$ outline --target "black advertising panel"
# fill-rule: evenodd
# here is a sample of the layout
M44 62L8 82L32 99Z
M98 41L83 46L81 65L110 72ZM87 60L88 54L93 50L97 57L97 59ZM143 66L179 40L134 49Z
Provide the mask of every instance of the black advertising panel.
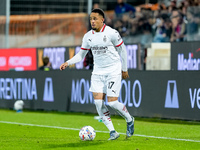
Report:
M71 87L70 90L71 95L70 100L70 105L69 109L70 111L83 112L87 112L96 113L96 108L94 104L94 101L92 93L89 91L90 85L90 83L91 71L84 70L84 71L75 70L71 70L70 73L72 76L71 81L70 79L71 84L70 82Z
M164 118L181 119L196 120L200 120L200 82L197 78L199 77L198 72L161 71L145 71L147 72L139 71L129 70L129 74L130 78L126 80L122 80L122 86L119 98L120 102L124 103L129 111L133 116L147 117L157 117ZM96 113L96 110L92 96L92 93L88 91L90 86L90 77L91 73L86 71L80 73L76 70L70 73L72 74L71 88L70 107L70 111L83 112L87 112ZM116 113L110 108L112 114ZM104 104L108 105L106 100Z
M171 69L174 70L200 70L200 42L179 42L175 43L171 43Z
M130 78L121 81L121 90L119 98L120 103L121 102L125 104L131 115L143 117L153 117L177 119L196 120L200 120L200 86L199 73L195 71L141 71L128 70ZM97 113L93 97L91 92L89 92L90 84L91 71L87 70L67 69L68 70L60 71L56 70L47 72L43 71L27 72L28 71L20 72L0 72L0 108L13 108L13 105L16 100L21 99L25 102L25 109L44 110L70 111L75 112L84 112ZM117 113L110 108L112 115ZM108 105L107 100L105 100L105 104Z
M156 117L166 118L185 119L200 120L199 112L200 108L198 97L198 87L200 85L197 80L198 76L198 72L181 72L175 71L177 72L163 71L157 72L158 71L147 72L140 72L136 73L132 76L140 82L141 86L142 96L141 101L139 107L128 107L128 109L132 115L138 115ZM132 97L134 97L134 90L132 90ZM193 79L190 79L192 75Z
M39 110L53 110L66 111L68 102L67 103L68 98L67 97L69 96L67 92L68 86L67 80L66 80L64 75L62 76L54 71L44 72L46 71L24 72L26 71L22 72L0 72L0 107L3 108L13 108L14 102L17 100L23 100L25 104L24 108L28 109Z

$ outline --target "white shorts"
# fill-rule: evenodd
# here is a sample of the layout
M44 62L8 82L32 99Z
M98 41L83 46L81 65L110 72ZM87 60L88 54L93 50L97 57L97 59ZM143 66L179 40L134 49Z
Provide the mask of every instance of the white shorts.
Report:
M121 74L117 75L110 75L112 76L104 75L100 75L92 74L91 79L91 85L89 91L99 93L104 93L108 96L113 97L119 97L121 86L121 81L122 77Z

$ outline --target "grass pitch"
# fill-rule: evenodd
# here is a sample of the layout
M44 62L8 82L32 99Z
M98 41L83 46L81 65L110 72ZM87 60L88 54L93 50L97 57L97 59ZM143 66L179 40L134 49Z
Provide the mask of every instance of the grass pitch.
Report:
M108 141L109 133L105 125L97 120L93 120L95 115L91 114L71 113L40 112L25 111L22 113L17 113L12 110L0 110L0 149L5 150L68 150L72 149L74 150L91 149L100 150L104 149L115 150L200 150L200 122L192 122L169 120L150 119L138 118L135 119L135 135L127 140L125 134L126 130L126 123L124 119L118 116L111 117L116 130L120 133L120 137L114 141ZM81 141L78 135L79 129L86 125L90 125L97 131L96 138L92 141Z

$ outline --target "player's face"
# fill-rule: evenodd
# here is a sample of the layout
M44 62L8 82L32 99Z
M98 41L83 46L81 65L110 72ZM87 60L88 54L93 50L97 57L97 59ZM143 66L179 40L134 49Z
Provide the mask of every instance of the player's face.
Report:
M90 21L92 29L96 31L97 32L99 32L101 29L103 25L104 18L100 15L97 13L91 13L90 16Z

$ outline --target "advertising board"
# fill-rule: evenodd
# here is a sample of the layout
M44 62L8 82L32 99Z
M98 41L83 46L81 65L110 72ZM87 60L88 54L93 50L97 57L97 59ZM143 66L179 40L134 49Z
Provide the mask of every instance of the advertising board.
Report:
M131 115L141 117L152 117L191 120L200 120L200 86L199 73L195 71L189 71L191 72L183 71L139 71L129 70L129 78L121 81L121 90L118 100L124 104L130 113ZM91 70L85 70L70 69L62 71L51 71L47 72L43 71L13 72L12 73L6 72L0 72L0 108L13 108L13 105L16 100L21 99L24 101L26 109L43 110L70 111L74 112L97 113L92 93L89 90L91 84L90 78L91 74ZM110 108L106 98L105 103L113 115L118 113Z
M37 69L36 64L36 49L34 48L13 48L11 49L0 49L0 71L16 70L17 71L31 70L33 71Z
M171 46L171 70L175 70L184 71L189 70L187 71L196 70L200 70L200 42L179 42L177 43L172 43Z

